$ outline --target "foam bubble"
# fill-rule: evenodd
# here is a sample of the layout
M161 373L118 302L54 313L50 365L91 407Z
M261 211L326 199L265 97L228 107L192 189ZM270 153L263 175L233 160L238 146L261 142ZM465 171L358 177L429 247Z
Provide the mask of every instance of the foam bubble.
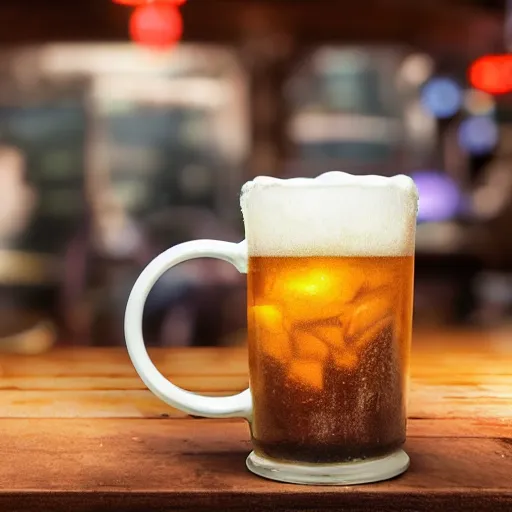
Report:
M328 172L314 179L304 178L282 179L267 177L258 177L242 186L241 205L244 218L249 255L258 256L396 256L413 254L418 198L417 190L411 178L401 175L390 178L379 176L355 176L340 172Z

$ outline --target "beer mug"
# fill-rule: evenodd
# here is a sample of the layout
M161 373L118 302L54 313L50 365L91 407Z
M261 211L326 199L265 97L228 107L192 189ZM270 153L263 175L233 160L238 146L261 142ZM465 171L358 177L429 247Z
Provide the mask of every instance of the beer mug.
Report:
M130 358L143 381L161 400L190 414L211 417L243 417L249 421L254 451L247 458L248 469L260 476L284 482L308 484L357 484L389 479L407 470L409 458L402 448L406 433L406 398L412 322L414 250L418 196L413 181L407 177L353 176L333 171L313 179L281 179L260 177L244 185L240 196L247 240L238 244L207 240L185 242L162 253L142 272L131 293L126 310L125 333ZM231 397L205 397L183 390L165 379L148 358L142 334L142 312L149 291L163 273L183 261L204 257L225 260L247 275L250 389Z

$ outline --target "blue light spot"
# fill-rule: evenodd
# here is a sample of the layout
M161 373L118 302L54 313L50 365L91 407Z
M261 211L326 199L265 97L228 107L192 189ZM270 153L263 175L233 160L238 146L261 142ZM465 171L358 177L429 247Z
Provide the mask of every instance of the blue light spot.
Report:
M454 80L447 78L432 78L423 88L421 94L421 102L426 110L436 117L441 118L448 118L456 114L461 107L463 100L463 94L461 88Z
M492 118L483 116L475 116L464 120L459 126L458 137L460 146L469 153L475 155L481 155L491 152L497 144L499 133L497 124Z

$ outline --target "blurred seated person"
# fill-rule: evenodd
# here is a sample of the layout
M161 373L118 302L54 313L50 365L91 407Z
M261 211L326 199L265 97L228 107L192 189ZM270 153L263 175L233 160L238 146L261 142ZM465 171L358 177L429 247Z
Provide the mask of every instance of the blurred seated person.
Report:
M13 146L0 145L0 243L1 249L11 248L17 237L19 237L22 233L29 222L35 206L36 198L35 192L26 181L25 164L25 160L23 155L20 150Z
M160 345L214 345L231 343L241 331L245 339L246 312L245 303L245 279L231 264L214 259L203 258L189 261L174 267L163 276L151 291L147 301L144 322L149 339L157 338L160 329ZM222 222L209 210L193 207L175 207L151 216L144 225L152 241L152 246L158 248L156 252L161 252L179 243L199 239L213 239L237 242L244 238Z
M209 210L192 207L171 207L136 223L115 201L111 201L98 213L93 229L89 229L89 235L78 236L69 247L67 261L68 275L64 304L68 309L73 304L78 314L68 316L68 329L73 337L81 343L125 344L122 330L124 311L130 290L143 267L159 253L181 242L203 238L238 241L242 238L225 225ZM147 345L165 346L214 345L231 343L235 340L244 338L245 318L245 282L236 269L227 263L209 259L198 259L178 265L165 274L152 290L147 300L143 323ZM85 306L79 295L88 295Z

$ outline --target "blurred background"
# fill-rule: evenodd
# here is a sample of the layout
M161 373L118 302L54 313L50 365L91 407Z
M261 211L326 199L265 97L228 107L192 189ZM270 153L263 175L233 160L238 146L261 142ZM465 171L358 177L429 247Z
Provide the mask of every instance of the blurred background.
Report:
M136 0L2 0L0 10L0 351L36 353L54 345L123 345L122 318L130 289L143 267L163 249L190 239L212 238L238 242L244 235L237 197L242 184L256 175L315 176L332 169L359 174L411 174L420 191L421 205L417 238L415 324L422 327L464 326L485 327L510 325L512 317L512 94L512 17L505 0L368 0L170 0L149 4ZM145 315L145 330L149 345L233 345L245 342L245 279L226 263L200 259L169 271L150 294Z

